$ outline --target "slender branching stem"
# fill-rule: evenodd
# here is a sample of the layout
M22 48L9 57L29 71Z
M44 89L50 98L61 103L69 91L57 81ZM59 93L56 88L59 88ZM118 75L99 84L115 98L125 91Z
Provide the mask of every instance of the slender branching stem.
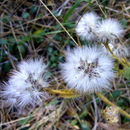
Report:
M121 64L125 67L127 67L127 65L126 65L115 55L111 49L108 44L105 44L105 46L109 51L112 55L113 57L114 58Z
M103 14L106 19L107 17L101 6L101 4L100 6L97 0L95 0L96 3Z
M79 46L81 47L81 43L79 39L79 36L77 34L77 38Z
M123 56L122 61L124 61L129 67L130 65L130 64L128 60L124 57Z

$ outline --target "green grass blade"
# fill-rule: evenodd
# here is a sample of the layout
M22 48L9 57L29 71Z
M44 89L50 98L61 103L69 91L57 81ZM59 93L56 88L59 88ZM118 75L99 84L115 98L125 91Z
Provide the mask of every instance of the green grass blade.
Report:
M73 7L69 9L64 18L64 22L66 22L72 13L75 9L76 8L77 8L80 3L84 1L89 2L90 4L91 0L77 0L76 3L72 6Z

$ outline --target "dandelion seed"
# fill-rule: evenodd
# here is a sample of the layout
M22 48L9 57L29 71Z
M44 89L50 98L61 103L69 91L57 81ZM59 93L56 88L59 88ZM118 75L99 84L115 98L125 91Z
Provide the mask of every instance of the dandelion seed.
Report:
M99 23L98 24L97 30L96 33L101 41L107 42L107 40L112 41L117 39L121 37L124 32L124 31L121 25L118 21L119 20L113 19L109 19L111 18L107 19L106 19L102 21Z
M22 62L18 64L18 70L13 71L12 75L7 83L4 83L4 86L2 87L3 91L1 91L1 96L6 100L4 101L10 105L10 108L14 107L20 111L22 112L28 106L33 108L42 103L42 98L46 99L45 98L49 95L45 92L42 92L42 89L48 86L48 84L46 80L45 81L46 67L48 67L44 64L42 59L41 58L37 59L39 58L35 59L30 59Z
M113 63L111 58L109 57L104 53L103 53L102 49L101 49L97 47L91 47L83 46L82 48L78 47L72 50L67 51L66 56L66 62L60 64L61 72L61 74L63 78L67 84L70 89L74 89L82 93L91 93L99 91L101 91L104 89L109 89L110 83L114 77L115 75L113 69Z
M97 21L98 23L99 18L95 13L91 12L84 14L83 16L77 25L76 29L76 33L84 40L89 40L87 41L94 40L96 39L95 31L97 26Z

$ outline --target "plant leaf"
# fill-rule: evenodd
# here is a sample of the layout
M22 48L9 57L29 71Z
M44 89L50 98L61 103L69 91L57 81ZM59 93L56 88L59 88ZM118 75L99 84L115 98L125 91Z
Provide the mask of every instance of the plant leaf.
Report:
M76 8L77 8L80 3L84 1L89 2L90 4L91 0L77 0L76 3L72 6L73 7L69 9L64 18L64 22L66 22L72 13L75 9Z
M130 67L126 68L123 72L123 76L128 80L130 80Z
M71 89L67 89L55 90L47 88L46 91L47 91L52 94L56 94L61 97L66 98L74 98L79 97L79 93L76 93L74 89L70 90Z

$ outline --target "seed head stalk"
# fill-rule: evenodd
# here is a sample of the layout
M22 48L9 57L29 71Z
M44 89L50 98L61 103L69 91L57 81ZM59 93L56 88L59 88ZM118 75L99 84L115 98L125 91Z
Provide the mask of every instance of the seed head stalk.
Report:
M111 49L108 44L105 44L105 46L109 51L112 55L113 57L114 58L121 64L125 67L127 67L127 65L126 65L115 55Z
M123 56L122 61L124 61L129 67L130 65L130 64L128 60L124 57Z

